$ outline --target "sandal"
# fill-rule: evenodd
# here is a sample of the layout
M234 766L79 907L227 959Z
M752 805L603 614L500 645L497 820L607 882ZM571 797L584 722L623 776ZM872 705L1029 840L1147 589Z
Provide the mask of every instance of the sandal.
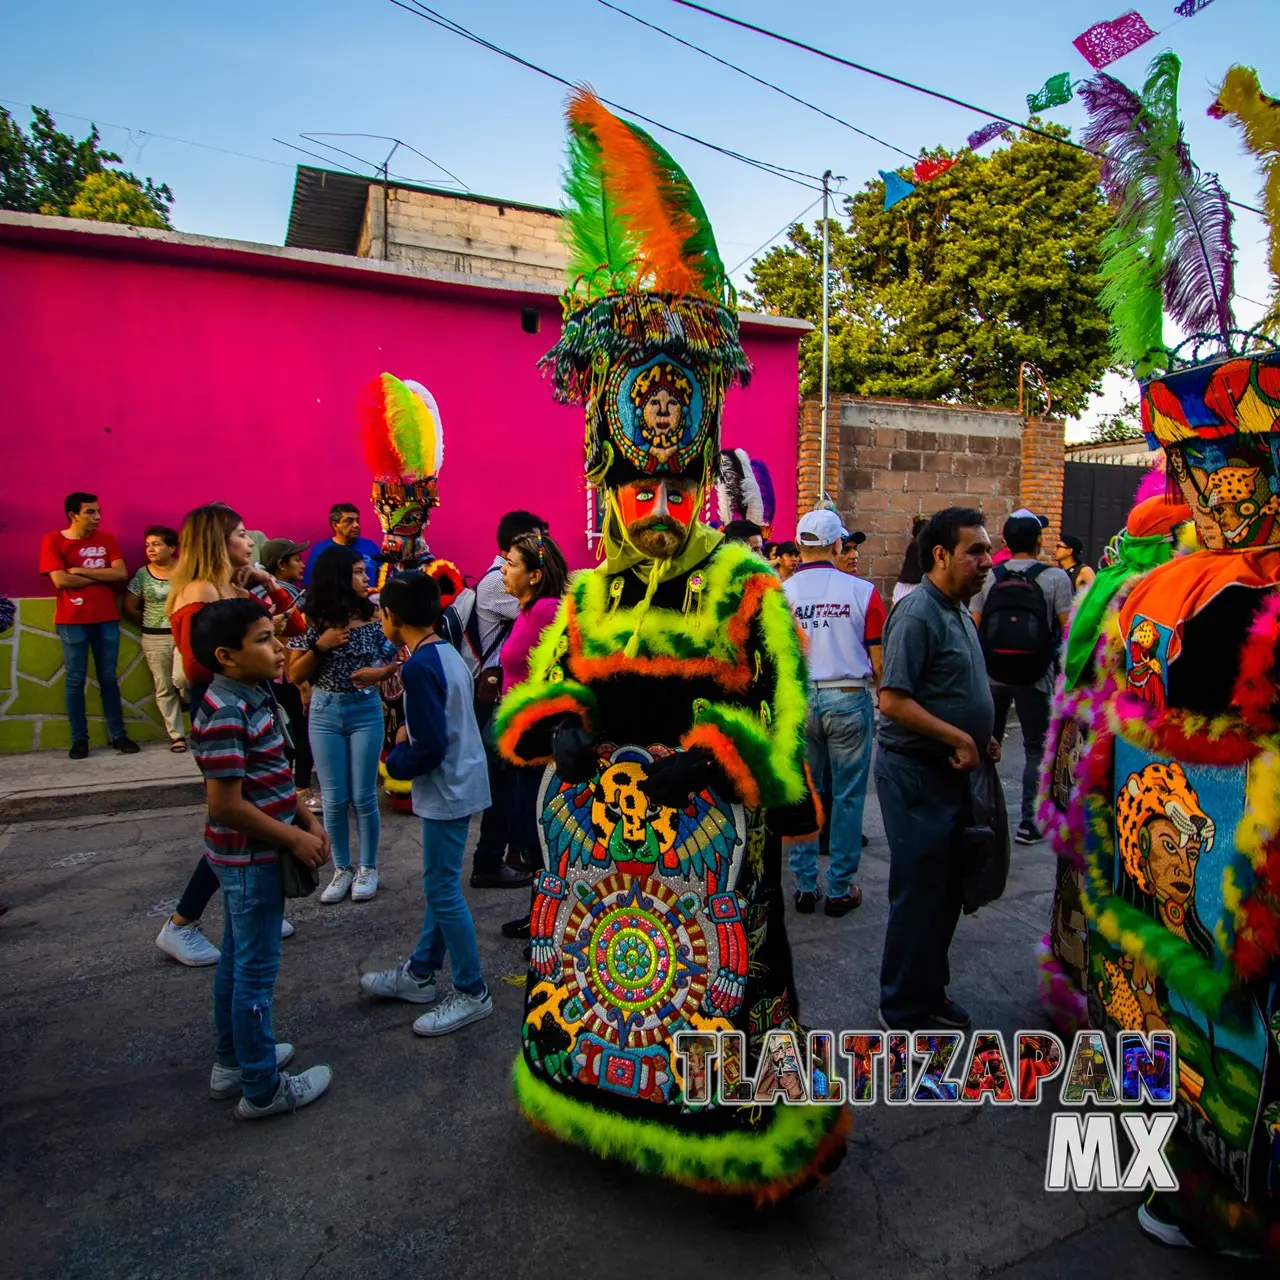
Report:
M188 748L185 738L172 738L170 744L170 751L173 753L183 753L187 752Z

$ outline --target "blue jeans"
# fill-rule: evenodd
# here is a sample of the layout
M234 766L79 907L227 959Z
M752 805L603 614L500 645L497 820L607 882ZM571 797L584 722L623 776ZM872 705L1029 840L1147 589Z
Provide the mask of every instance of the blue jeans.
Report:
M871 696L866 688L845 692L837 688L812 689L809 694L806 734L809 769L816 785L820 783L829 764L832 782L832 804L828 815L830 859L827 875L827 890L829 897L844 897L860 864L863 817L874 726ZM816 892L819 842L816 838L793 845L788 858L799 892Z
M338 869L351 866L348 810L354 809L360 848L360 865L376 867L380 832L377 786L380 755L384 734L384 711L377 689L368 692L338 693L316 689L312 695L309 717L309 740L315 768L321 784L324 825L331 839L333 862Z
M116 675L119 644L119 624L115 620L88 624L56 624L64 655L66 708L73 742L89 738L85 696L89 652L91 648L109 737L114 741L126 734Z
M876 757L876 789L890 850L889 911L880 976L880 1011L892 1026L905 1029L926 1024L930 1015L942 1009L950 977L948 952L961 911L959 839L968 811L968 775L950 768L945 762L936 764L882 749Z
M447 951L451 962L453 986L466 994L479 995L484 988L473 921L461 889L462 865L469 824L469 817L448 820L422 819L423 877L426 906L421 935L410 961L410 970L421 979L441 968Z
M242 1093L252 1104L265 1106L276 1094L279 1082L272 1025L273 990L279 967L284 900L279 865L275 861L236 866L211 865L223 891L224 933L214 983L215 1056L218 1064L241 1069Z

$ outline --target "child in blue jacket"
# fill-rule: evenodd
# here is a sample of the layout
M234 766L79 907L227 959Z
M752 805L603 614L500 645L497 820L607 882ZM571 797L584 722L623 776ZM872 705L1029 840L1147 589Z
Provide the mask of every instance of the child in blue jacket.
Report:
M422 1036L442 1035L491 1015L494 1006L481 972L474 925L462 891L463 857L471 816L488 808L490 797L484 748L473 708L473 680L460 654L433 630L440 614L440 592L434 578L416 571L388 579L380 595L382 628L393 645L409 647L411 655L401 669L406 722L385 762L390 777L412 782L412 809L422 819L424 888L427 904L420 938L410 960L397 968L361 975L361 989L371 995L434 1006L415 1021L413 1031ZM436 973L448 953L452 969L452 990L437 1002Z

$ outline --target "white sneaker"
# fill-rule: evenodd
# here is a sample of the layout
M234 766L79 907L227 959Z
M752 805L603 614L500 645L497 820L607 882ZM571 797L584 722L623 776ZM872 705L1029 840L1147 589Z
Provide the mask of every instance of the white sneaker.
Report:
M1192 1243L1177 1225L1158 1219L1144 1203L1138 1209L1137 1214L1138 1224L1143 1234L1156 1241L1170 1247L1181 1248L1193 1248Z
M250 1120L268 1117L272 1115L290 1113L319 1099L327 1089L332 1079L331 1069L324 1064L295 1075L282 1075L277 1093L270 1103L258 1107L242 1096L237 1105L236 1114L239 1118Z
M156 939L157 947L180 963L194 968L218 964L221 952L203 934L200 921L196 920L182 926L176 926L170 918L165 923Z
M434 1008L417 1019L413 1025L413 1031L420 1036L437 1036L447 1034L468 1024L489 1017L493 1011L493 1003L487 987L479 996L472 996L454 989Z
M437 988L435 974L421 980L412 975L407 961L402 965L383 971L365 973L361 976L360 987L363 992L376 997L403 1000L412 1003L431 1004L437 999Z
M366 901L373 898L378 888L378 868L361 865L358 869L351 892L351 898L353 902Z
M335 869L331 882L323 891L320 898L321 903L332 904L339 902L347 897L354 880L354 872L348 867Z
M239 1092L241 1088L241 1071L239 1067L227 1067L215 1062L210 1079L210 1096L216 1100L224 1100ZM275 1047L276 1067L280 1068L287 1064L294 1056L294 1046L286 1043L277 1043Z
M282 938L287 938L292 936L296 931L294 925L286 919L282 918L281 929L281 934Z

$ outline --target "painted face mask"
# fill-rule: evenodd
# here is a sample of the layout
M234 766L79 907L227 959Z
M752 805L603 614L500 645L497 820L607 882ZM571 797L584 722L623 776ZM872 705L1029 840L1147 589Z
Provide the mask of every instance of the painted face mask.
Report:
M664 520L669 521L674 531L686 529L697 515L696 493L689 489L676 486L665 480L656 479L651 481L638 481L624 485L618 491L618 508L628 529L634 529L639 522L644 521L644 528L652 528Z

